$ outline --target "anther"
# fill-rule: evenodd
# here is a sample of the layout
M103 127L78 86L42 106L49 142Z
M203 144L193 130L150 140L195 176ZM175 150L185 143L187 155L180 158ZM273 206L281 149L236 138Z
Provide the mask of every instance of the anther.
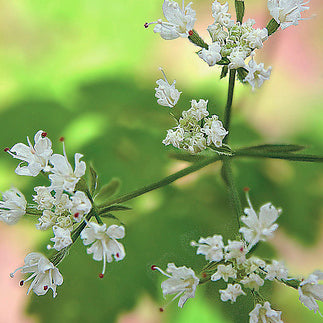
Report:
M100 273L99 276L99 277L101 280L104 276L104 274Z
M48 288L48 286L46 285L42 288L46 291Z
M193 30L189 30L188 34L190 35L188 36L192 36L193 34Z
M145 28L148 28L149 26L150 25L146 22L144 25Z
M11 149L7 147L5 149L4 147L4 152L7 152Z
M79 217L79 213L77 211L74 215L75 218L78 218Z
M244 248L242 246L240 249L240 252L243 252L244 250Z
M23 286L24 285L24 281L22 279L19 283L20 286Z
M160 307L159 310L160 312L164 312L164 308Z
M60 143L61 142L64 142L65 138L63 136L59 138Z
M47 136L47 132L42 132L41 136L43 137L43 138Z
M250 190L250 188L248 187L244 187L243 190L245 192L249 192Z
M151 270L156 270L156 265L152 265L151 268Z
M119 258L119 253L116 253L116 257Z
M202 274L203 279L204 278L208 277L207 276L207 275L204 271Z

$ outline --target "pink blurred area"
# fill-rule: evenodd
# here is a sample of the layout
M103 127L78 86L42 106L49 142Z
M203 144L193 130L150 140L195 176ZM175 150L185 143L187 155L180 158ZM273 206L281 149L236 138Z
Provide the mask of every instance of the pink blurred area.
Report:
M9 274L19 267L23 265L23 261L27 250L32 246L32 239L30 236L29 230L24 229L23 225L18 225L14 227L10 227L0 222L0 257L1 261L0 270L0 323L32 323L36 321L25 314L25 308L29 298L26 296L27 288L19 286L19 281L23 278L18 272L14 278L10 278Z

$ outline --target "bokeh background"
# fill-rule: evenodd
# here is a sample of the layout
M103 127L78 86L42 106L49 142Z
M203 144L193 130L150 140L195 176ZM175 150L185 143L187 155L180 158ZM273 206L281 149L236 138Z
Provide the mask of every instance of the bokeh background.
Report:
M222 116L228 80L219 80L219 69L209 67L195 55L196 48L185 39L165 41L153 32L153 27L145 30L142 24L162 17L162 0L139 1L79 0L52 1L34 0L0 1L0 114L1 126L0 147L9 147L42 129L48 132L56 152L63 151L57 138L64 136L71 161L75 152L81 152L86 162L92 162L100 175L100 182L105 183L116 176L122 180L120 195L157 180L189 164L169 158L172 148L163 146L161 142L173 122L168 109L158 106L154 97L155 81L162 76L157 67L162 66L171 81L176 78L178 88L183 92L178 109L188 109L190 99L208 98L210 112ZM9 273L22 264L24 256L31 251L44 250L51 234L35 230L36 219L24 219L12 228L0 222L0 322L104 322L133 323L247 322L253 303L251 297L240 297L234 305L220 302L218 290L224 288L224 283L210 283L198 289L195 300L189 300L181 311L173 302L162 314L157 309L167 303L162 297L160 283L164 278L149 269L153 263L165 268L168 262L187 266L199 271L204 265L203 256L196 256L194 249L189 246L190 241L221 232L226 239L233 239L237 229L233 212L220 176L220 166L214 164L169 186L150 193L127 203L134 209L119 216L126 225L127 236L124 240L127 256L123 262L109 264L103 281L97 277L103 265L92 260L81 243L77 243L60 267L65 279L55 300L49 294L42 297L26 296L26 287L19 288L19 277L10 280ZM307 145L309 153L322 153L323 132L322 95L322 4L320 0L312 0L307 14L311 19L272 35L255 59L273 67L272 76L261 89L253 93L249 87L237 86L234 101L231 140L232 146L266 143L297 143ZM272 160L243 159L234 162L234 173L244 202L242 187L250 186L252 202L258 207L268 201L284 209L279 221L280 226L273 240L257 249L260 256L283 259L293 275L308 274L318 268L323 269L323 207L322 203L323 177L321 165ZM319 322L320 318L299 303L297 291L277 284L266 284L265 293L275 308L283 311L283 320L290 323ZM13 172L18 162L3 152L0 159L0 189L4 191L14 185L24 192L30 202L34 186L47 183L44 179L19 177ZM195 27L207 40L206 27L212 23L211 1L198 0L193 4L198 20ZM246 18L255 18L259 27L264 27L269 19L265 0L247 0ZM234 1L229 1L232 12Z

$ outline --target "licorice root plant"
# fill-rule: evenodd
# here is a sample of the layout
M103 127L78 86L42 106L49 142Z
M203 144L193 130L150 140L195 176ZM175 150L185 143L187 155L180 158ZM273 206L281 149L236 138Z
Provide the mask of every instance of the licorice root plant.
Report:
M254 308L249 311L249 322L282 322L284 314L262 294L262 287L265 283L280 284L298 290L300 303L321 315L317 301L323 301L323 271L317 270L306 278L294 277L285 266L283 261L258 257L253 254L260 241L266 241L274 236L283 209L266 202L257 210L252 204L249 194L249 187L244 187L246 202L240 199L241 188L237 187L231 166L236 159L245 158L281 159L303 163L313 162L322 163L323 157L300 153L304 146L292 144L267 144L234 148L230 147L231 119L235 82L240 81L258 92L264 81L269 79L272 67L265 68L263 63L256 63L255 55L278 29L290 28L303 20L302 13L310 8L304 0L268 0L268 9L272 17L265 28L254 28L255 21L251 19L244 21L245 1L235 0L236 21L232 19L228 3L213 2L210 12L215 22L207 28L210 37L208 41L202 39L194 28L197 13L192 8L192 2L186 5L170 0L165 0L162 7L165 19L144 23L145 29L154 24L153 31L167 41L181 37L186 38L197 47L195 53L212 68L221 67L221 82L228 78L227 100L222 117L209 113L207 98L192 99L189 108L181 109L181 116L170 113L175 126L168 130L162 144L174 146L174 158L191 162L191 165L156 182L115 198L111 198L120 184L116 179L99 188L97 173L91 165L86 165L80 153L75 154L74 169L70 164L65 149L64 138L61 138L63 154L53 153L51 140L45 130L36 131L33 143L27 136L27 144L17 143L11 148L5 148L5 152L21 161L14 172L21 176L45 176L48 181L48 186L35 186L33 198L27 199L15 186L4 192L0 204L0 220L14 226L23 216L39 218L35 229L43 231L52 230L53 235L48 245L48 255L33 251L25 257L23 265L9 275L13 278L17 271L29 275L18 284L29 285L27 295L31 290L37 295L44 295L51 289L54 298L57 294L57 286L63 285L63 276L59 269L60 263L68 257L76 240L81 239L89 255L96 261L102 262L102 271L98 277L104 278L107 263L122 261L127 256L122 242L125 237L125 227L114 213L130 209L124 203L146 193L169 184L210 164L217 163L221 165L221 175L233 205L232 215L236 220L236 227L232 229L232 238L226 242L220 232L214 232L213 236L201 237L191 242L191 247L196 248L196 254L205 257L205 267L193 270L194 264L185 265L169 262L165 270L153 263L151 270L159 272L167 278L161 284L163 296L172 295L170 302L177 300L179 307L183 307L188 299L193 303L196 290L201 284L214 284L214 281L223 280L227 288L218 290L221 301L235 303L238 297L251 297L254 301ZM158 104L170 109L178 109L181 92L175 87L176 82L169 82L162 68L162 78L158 80L155 94ZM248 320L248 313L241 313L241 322Z

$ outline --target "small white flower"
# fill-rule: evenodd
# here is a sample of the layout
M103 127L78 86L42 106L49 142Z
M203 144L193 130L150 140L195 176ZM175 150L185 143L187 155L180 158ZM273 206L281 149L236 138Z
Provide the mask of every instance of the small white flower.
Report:
M244 80L244 81L249 83L252 87L252 91L256 87L260 88L265 80L269 80L272 68L271 66L266 70L263 63L257 64L254 60L252 56L252 58L249 62L247 67L246 65L246 69L248 70L248 74Z
M256 290L257 292L259 289L259 287L264 285L264 280L258 275L254 273L251 273L251 274L240 281L240 283L244 284L245 287Z
M221 300L224 302L230 300L232 303L236 301L236 298L240 295L246 295L246 294L242 289L240 284L236 284L232 285L233 284L228 284L227 287L227 289L223 290L219 290L219 291L221 295Z
M249 274L250 274L256 271L260 268L265 268L266 264L266 262L261 259L258 258L254 256L253 256L249 258L243 263L243 267L246 273Z
M172 301L179 297L180 297L178 304L178 306L182 308L188 298L194 298L196 289L198 284L199 284L199 280L192 269L185 266L177 267L173 263L169 263L167 267L166 273L158 267L152 266L152 270L157 270L167 277L169 278L166 281L162 282L161 287L163 291L163 295L164 297L169 294L176 294Z
M242 216L241 221L248 227L242 227L239 231L244 235L244 239L248 242L248 246L249 250L256 244L260 241L265 241L272 236L274 231L278 228L278 224L274 223L277 219L281 212L281 210L275 208L270 202L260 207L259 215L257 215L251 204L248 194L247 195L247 200L250 208L245 208L244 213L248 216Z
M37 220L40 222L36 224L36 229L44 231L50 228L56 223L57 215L51 211L49 210L44 210L42 216Z
M207 29L213 42L218 42L221 44L223 44L225 39L228 37L228 33L225 31L221 25L216 23L216 24L209 25Z
M217 272L212 275L211 278L212 281L216 281L222 278L225 282L228 282L228 279L231 278L236 279L237 277L237 272L232 266L232 264L227 265L227 266L221 264L217 266Z
M245 60L248 54L243 48L238 46L238 47L233 48L229 56L228 57L230 60L230 64L228 65L229 69L236 69L240 67L245 67Z
M76 222L80 222L84 216L85 215L89 213L92 208L92 205L89 199L83 191L77 191L71 198L72 202L72 206L70 210L71 214L73 215Z
M187 146L182 147L187 150L192 154L195 154L200 152L205 149L206 149L206 141L204 135L201 133L198 132L191 136L192 137L187 138L186 142Z
M201 99L197 102L196 100L192 100L191 103L191 107L189 110L185 111L183 111L183 118L192 118L196 121L200 121L201 120L209 115L209 113L207 110L207 108L208 100Z
M16 188L12 188L2 193L2 197L3 201L0 201L0 220L7 224L12 225L16 224L20 219L26 212L26 207L27 203L23 194Z
M202 238L199 239L198 244L194 241L191 242L191 246L196 247L194 246L198 246L197 252L195 253L205 255L206 260L211 261L221 261L223 258L223 247L224 249L223 239L221 235L213 235L212 237Z
M179 37L188 37L189 31L193 29L196 18L195 19L196 14L194 10L190 8L191 4L190 2L185 8L184 5L184 0L182 2L182 9L177 2L170 0L165 0L163 4L163 12L165 17L167 21L163 22L160 18L157 22L147 23L145 25L146 29L150 24L157 24L154 28L154 33L159 33L162 38L166 40L170 40L175 39Z
M55 206L55 213L56 215L60 215L67 211L71 209L73 205L71 200L70 199L69 195L65 194L66 193L61 194L61 192L57 193L56 192L54 204Z
M314 313L318 312L322 315L319 310L319 307L316 301L317 300L322 301L323 303L323 284L318 284L320 283L318 282L323 280L323 272L318 270L309 275L308 279L302 281L298 289L299 293L299 298L300 302L310 309L314 311Z
M56 222L57 226L61 228L68 229L70 231L74 230L73 229L73 218L72 220L71 216L59 216L58 218L57 216Z
M270 304L268 301L263 304L265 305L257 304L256 304L255 308L249 313L250 319L249 323L284 323L281 319L281 311L276 311L272 309Z
M250 32L248 32L244 33L241 37L241 41L242 40L247 43L247 44L250 49L259 49L263 47L263 42L268 39L268 31L266 28L260 29L254 29L252 28Z
M55 236L56 237L49 239L55 243L53 247L58 251L68 246L73 243L73 242L70 235L70 230L57 226L53 226L53 232Z
M184 139L184 129L178 126L173 129L175 130L171 129L167 130L167 134L166 138L162 141L163 144L167 146L167 145L172 144L174 147L179 148L180 148L180 144Z
M220 147L222 146L222 142L225 137L228 133L224 127L223 126L222 122L218 120L218 116L214 115L213 114L211 118L205 118L205 123L203 129L202 127L202 132L206 134L207 136L207 143L209 146L212 142L216 147Z
M55 200L53 196L51 194L48 188L49 187L41 186L37 186L39 187L35 187L34 189L37 194L33 196L33 201L34 201L38 204L37 208L40 210L45 210L45 209L49 210L53 207Z
M234 241L228 240L228 244L225 248L225 250L227 253L225 255L225 260L236 259L237 263L237 264L241 264L245 262L246 258L246 255L248 251L243 242L241 241Z
M309 9L309 7L304 6L311 1L295 0L268 0L268 8L272 16L281 27L282 30L292 25L298 25L298 20L305 20L301 16L301 12Z
M220 53L221 49L221 45L217 42L214 42L208 46L208 49L203 48L202 50L198 52L198 56L206 62L210 67L215 65L218 61L220 61L222 57Z
M78 153L75 154L75 170L73 171L72 167L68 161L65 150L65 145L64 148L64 155L56 154L52 155L50 159L50 163L54 166L51 170L52 174L49 175L49 179L51 180L51 184L50 189L60 193L64 190L71 192L75 190L75 186L82 176L85 174L86 166L85 162L79 160L84 156Z
M93 222L89 222L86 227L81 233L81 239L83 239L84 245L91 245L87 250L88 255L93 253L93 259L97 261L103 260L103 266L102 277L105 272L106 262L111 263L113 260L113 256L116 261L122 260L125 256L125 251L123 245L116 239L122 239L125 235L125 230L123 226L112 225L106 228L106 224L100 225Z
M266 277L264 278L272 281L275 279L281 280L282 279L288 279L288 270L284 265L282 262L279 262L275 260L273 260L271 265L267 265L265 268L265 270L267 273Z
M171 108L175 106L179 99L180 95L183 92L179 92L175 87L176 81L175 79L171 85L170 85L163 70L160 68L161 71L164 77L164 80L162 79L157 80L156 82L158 86L155 90L156 91L155 96L158 100L157 99L157 103L163 106L166 106Z
M228 2L227 2L223 5L221 5L218 1L214 1L212 4L212 15L215 19L215 23L218 23L223 26L229 29L231 27L234 25L234 21L232 19L231 21L231 16L228 12Z
M19 282L21 286L29 280L33 279L27 292L27 296L32 289L37 296L46 294L49 289L52 289L53 293L53 297L56 297L56 286L63 284L63 278L58 269L43 255L40 253L34 252L27 255L24 260L25 265L17 269L9 275L14 278L14 274L19 270L21 270L21 273L33 273L30 277L24 281Z
M48 161L53 152L51 148L52 144L50 140L46 137L47 133L41 130L39 130L34 137L34 147L30 141L28 136L27 138L28 146L22 143L17 143L7 152L15 158L22 160L23 162L18 165L15 171L18 175L33 176L37 176L41 170L49 171ZM24 166L20 165L26 163L28 164Z

